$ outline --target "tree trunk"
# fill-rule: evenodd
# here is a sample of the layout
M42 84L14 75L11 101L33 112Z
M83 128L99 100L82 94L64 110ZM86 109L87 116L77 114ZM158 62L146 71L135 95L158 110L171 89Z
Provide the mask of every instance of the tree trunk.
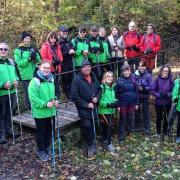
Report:
M60 16L58 15L60 4L60 0L54 0L54 9L56 16L55 14L56 22L59 22L60 20Z

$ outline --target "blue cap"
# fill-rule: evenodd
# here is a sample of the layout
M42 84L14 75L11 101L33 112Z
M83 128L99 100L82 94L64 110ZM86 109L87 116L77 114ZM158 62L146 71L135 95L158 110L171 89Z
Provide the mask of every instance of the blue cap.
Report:
M68 32L68 28L64 26L60 26L59 30L63 32Z

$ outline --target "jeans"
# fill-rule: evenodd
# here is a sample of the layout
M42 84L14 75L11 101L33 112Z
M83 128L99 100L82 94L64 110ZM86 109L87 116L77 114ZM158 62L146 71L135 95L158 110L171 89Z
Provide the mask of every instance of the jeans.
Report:
M28 88L30 81L31 80L22 80L23 90L24 88L25 96L26 105L29 111L30 109L31 111L31 105L28 94Z
M144 133L149 133L150 131L150 124L149 109L149 98L140 98L139 101L139 107L137 111L135 113L135 129L137 130L139 130L143 129Z
M45 150L45 149L50 147L51 140L52 136L52 121L53 123L54 135L55 133L55 122L54 117L49 117L47 118L33 118L35 119L36 127L37 146L39 151L41 151Z
M118 125L118 130L119 128L118 132L119 138L120 140L125 139L125 129L126 131L126 128L128 133L132 133L134 128L134 116L135 112L134 108L136 107L132 106L120 106L120 117Z
M12 130L11 115L10 111L10 107L9 96L7 95L3 95L5 96L0 96L0 136L4 136L4 135ZM11 94L11 99L12 100L12 95ZM13 101L11 101L11 106L12 104L12 102Z

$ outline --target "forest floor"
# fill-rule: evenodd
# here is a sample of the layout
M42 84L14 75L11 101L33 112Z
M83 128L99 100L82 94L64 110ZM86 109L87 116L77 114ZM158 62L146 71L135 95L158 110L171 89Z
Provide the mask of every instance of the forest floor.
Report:
M180 146L171 140L166 140L162 142L157 141L154 128L150 139L136 133L129 137L127 137L125 144L119 144L116 134L113 135L113 143L117 150L114 154L104 151L100 142L97 140L97 152L96 159L92 161L87 161L85 154L84 145L79 146L79 129L75 128L64 137L63 136L61 145L62 149L62 156L60 161L56 152L56 167L55 172L52 167L52 161L42 162L37 158L36 151L35 132L26 129L23 133L24 137L22 142L19 137L14 146L9 139L9 143L0 147L0 179L14 180L25 179L57 179L62 180L67 179L71 180L92 179L145 179L179 179L180 169Z

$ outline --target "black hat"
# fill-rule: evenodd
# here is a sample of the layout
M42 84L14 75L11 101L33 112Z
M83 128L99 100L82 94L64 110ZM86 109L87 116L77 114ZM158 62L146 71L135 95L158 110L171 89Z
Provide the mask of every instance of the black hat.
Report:
M80 26L79 28L79 32L84 31L86 31L86 28L84 26Z
M124 64L121 68L121 72L126 71L124 70L130 69L130 65L128 64Z
M91 64L86 58L82 63L81 68L82 68L87 65L91 65Z
M98 31L98 30L97 26L93 25L91 28L91 31Z
M32 38L32 35L28 32L27 31L23 31L21 35L21 40L24 40L24 38L28 37Z
M68 32L68 28L64 26L60 26L59 29L60 31L64 32Z

